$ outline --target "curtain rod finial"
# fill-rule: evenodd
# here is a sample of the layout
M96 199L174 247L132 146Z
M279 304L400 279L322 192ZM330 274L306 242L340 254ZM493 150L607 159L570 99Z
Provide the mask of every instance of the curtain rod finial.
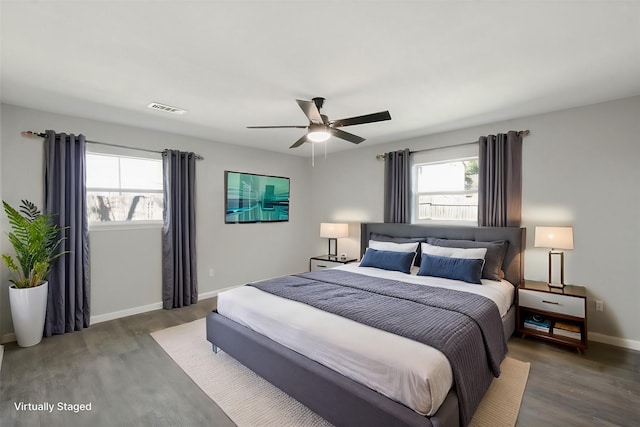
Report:
M35 132L31 131L23 131L22 130L21 135L27 137L33 137L31 138L38 137L46 137L46 134L44 133Z

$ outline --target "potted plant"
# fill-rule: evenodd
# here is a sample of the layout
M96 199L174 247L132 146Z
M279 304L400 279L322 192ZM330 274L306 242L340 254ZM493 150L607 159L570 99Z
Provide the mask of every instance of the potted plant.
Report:
M65 252L56 253L64 237L60 237L61 228L54 223L51 215L45 215L40 212L36 205L26 200L22 200L19 212L3 200L4 209L8 217L11 230L7 235L15 251L15 259L10 254L3 254L2 257L13 276L10 280L9 295L12 318L18 345L22 347L29 347L37 344L42 340L46 311L48 291L48 283L45 279L50 270L52 261L64 254Z

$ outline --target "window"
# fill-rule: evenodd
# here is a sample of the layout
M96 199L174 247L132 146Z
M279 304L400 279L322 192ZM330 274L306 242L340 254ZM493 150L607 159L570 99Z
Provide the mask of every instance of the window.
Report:
M110 154L86 153L87 209L90 223L113 222L150 221L154 222L162 221L163 209L163 186L162 163L161 159L140 158Z
M413 163L412 187L413 199L413 222L445 221L452 222L468 222L477 223L478 211L478 144L467 145L427 151L415 154L412 159Z

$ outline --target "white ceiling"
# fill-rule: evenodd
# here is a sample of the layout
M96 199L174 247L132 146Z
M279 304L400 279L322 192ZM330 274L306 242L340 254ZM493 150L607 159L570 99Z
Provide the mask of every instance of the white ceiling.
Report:
M304 125L308 122L294 100L321 96L327 98L323 111L331 120L389 109L392 121L343 128L368 139L363 144L371 145L640 94L640 2L634 1L277 1L1 1L1 99L3 103L170 132L299 155L309 155L309 143L294 151L287 148L303 134L303 129L249 130L248 125ZM183 108L189 112L179 117L146 108L153 101ZM331 139L329 151L358 148L346 141ZM69 132L82 132L77 129L60 129Z

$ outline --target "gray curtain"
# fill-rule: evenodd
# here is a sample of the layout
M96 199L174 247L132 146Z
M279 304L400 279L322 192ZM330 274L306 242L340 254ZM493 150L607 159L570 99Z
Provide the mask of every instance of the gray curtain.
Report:
M48 277L49 284L47 308L44 335L47 336L80 330L89 326L90 318L90 282L88 224L86 202L86 168L85 161L86 141L83 135L74 135L58 134L48 129L44 143L44 214L54 214L54 220L62 227L68 227L62 232L66 238L59 249L69 252L55 261Z
M479 198L478 215L478 225L483 226L494 226L501 227L508 226L519 227L521 222L522 176L522 137L519 132L510 131L506 134L491 135L479 138L479 171L478 194Z
M411 174L410 159L410 153L409 149L399 150L400 151L389 152L385 154L384 193L384 222L389 223L410 223L411 219L410 203L411 195L410 178Z
M196 263L196 187L195 176L196 154L189 152L182 152L174 150L165 150L163 154L164 198L162 253L163 308L168 309L182 307L196 303L198 299L197 272Z

